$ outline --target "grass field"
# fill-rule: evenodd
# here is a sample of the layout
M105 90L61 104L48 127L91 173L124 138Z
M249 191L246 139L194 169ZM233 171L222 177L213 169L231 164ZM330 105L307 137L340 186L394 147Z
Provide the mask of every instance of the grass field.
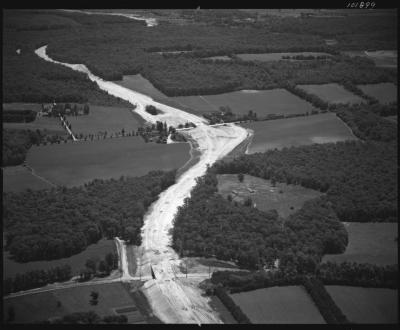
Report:
M242 124L243 127L253 130L254 134L252 141L248 149L248 153L262 152L271 149L312 144L319 143L336 142L351 139L356 139L349 129L334 113L326 113L308 116L257 122Z
M218 181L218 192L225 197L230 194L233 198L233 200L243 203L246 198L250 197L257 208L263 211L267 211L272 209L276 209L281 217L286 218L291 214L297 211L301 208L305 201L321 196L323 194L315 190L304 188L298 185L289 185L282 183L276 183L275 187L272 186L270 180L266 180L248 175L244 175L244 179L242 183L240 183L236 174L224 174L220 175L217 175Z
M33 168L39 174L57 185L64 185L69 187L79 185L96 178L106 179L113 178L118 178L122 175L127 176L139 176L147 174L150 170L169 170L181 167L189 160L189 152L190 146L186 143L166 144L146 143L140 136L91 141L41 146L33 146L29 151L27 157L27 164Z
M375 98L381 103L386 103L397 102L397 87L395 84L391 83L379 83L381 84L376 84L358 85L357 87L361 89L364 93L365 94L371 96Z
M10 191L15 192L19 192L28 189L28 188L34 190L47 189L52 187L49 183L35 176L26 168L22 166L14 166L2 168L3 186L3 192L8 192Z
M141 74L136 74L138 75L125 75L123 76L123 80L119 81L114 81L114 83L127 88L133 90L151 97L156 99L160 99L167 98L167 96L157 89L151 84L151 82L144 78Z
M245 61L276 61L283 60L282 56L295 56L299 55L310 56L329 56L331 55L327 53L317 52L286 52L281 53L269 53L251 54L245 53L247 54L236 54L236 56Z
M171 97L170 99L191 109L194 114L200 114L212 111L219 111L219 107L224 106L229 106L234 114L247 114L251 109L260 117L264 117L269 114L289 114L310 112L314 109L311 104L301 99L284 89L273 89L271 90L263 90L259 91L253 90L245 90L215 95L195 96L189 96Z
M351 322L364 324L377 323L398 323L398 291L393 289L373 288L368 288L344 286L325 286L325 287L332 298L349 320Z
M389 116L384 118L392 122L398 123L398 116L396 115L392 115L394 116Z
M213 56L211 57L206 57L203 59L214 60L224 60L229 61L233 59L228 56Z
M3 128L24 129L36 130L37 129L43 130L47 130L49 134L66 135L67 135L66 131L65 130L61 125L60 123L60 119L52 117L42 117L38 118L32 122L28 123L3 123Z
M132 109L117 107L108 107L91 105L89 115L72 116L68 116L67 119L72 126L72 130L75 135L82 133L83 134L95 134L99 132L107 131L109 134L119 132L123 129L127 132L136 131L138 127L143 125L144 121L138 115L133 113Z
M69 264L71 267L74 275L78 275L80 270L84 269L85 267L86 260L93 257L94 258L104 259L105 255L110 252L117 252L116 250L115 241L103 239L94 244L90 245L87 249L79 253L68 258L64 258L50 261L35 261L24 263L17 262L11 259L9 252L3 251L3 278L14 277L18 273L24 273L31 270L46 270L58 266Z
M345 261L363 263L370 263L380 265L398 264L398 246L395 240L398 236L398 223L344 223L349 236L349 243L344 253L336 255L326 255L323 257L323 261L334 261L339 263Z
M133 298L130 295L126 288L120 283L105 284L82 286L73 288L63 289L47 292L28 295L3 300L3 312L6 317L9 306L13 306L15 311L15 323L31 323L36 321L40 321L55 317L59 317L69 313L93 311L102 317L109 315L117 315L119 310L128 317L128 323L145 323L146 319L138 309ZM98 305L90 305L90 295L92 291L99 292ZM57 307L58 300L62 305Z
M312 300L308 295L304 288L300 286L287 286L285 287L277 287L265 288L252 291L233 294L231 296L235 303L240 306L243 312L248 316L252 323L273 323L280 324L305 323L324 324L325 322L319 311Z
M41 111L42 107L40 103L24 103L14 102L12 103L3 103L3 110L32 110L37 112Z
M351 103L349 104L361 103L365 102L365 100L356 95L353 94L345 89L341 86L335 83L328 83L330 84L312 85L300 85L296 86L310 94L314 94L323 100L329 103L342 104Z

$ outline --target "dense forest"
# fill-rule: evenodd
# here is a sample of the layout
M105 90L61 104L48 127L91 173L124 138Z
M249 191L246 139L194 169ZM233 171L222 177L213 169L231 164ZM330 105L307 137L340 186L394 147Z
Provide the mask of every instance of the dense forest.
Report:
M27 122L31 122L35 120L36 116L36 111L30 110L4 110L3 108L2 112L2 116L3 122L12 122L16 123Z
M193 190L190 198L185 200L184 205L180 207L174 220L174 227L172 233L174 249L184 256L214 256L223 260L233 260L241 267L253 269L272 265L277 258L284 267L292 271L302 273L314 269L319 262L322 255L326 253L343 253L348 241L347 233L329 205L323 200L313 200L307 203L284 224L279 219L276 211L263 212L253 207L251 202L245 205L236 205L217 194L217 181L215 173L210 169L207 175L199 179L197 185Z
M337 55L344 45L326 46L324 38L328 37L324 19L284 18L282 22L273 17L268 17L260 24L247 23L245 28L237 28L235 22L243 18L243 13L235 10L223 25L213 21L203 24L202 18L184 26L163 21L157 26L148 29L144 23L116 16L90 15L57 11L23 11L7 15L4 34L3 62L5 70L3 76L4 96L5 101L52 101L87 102L102 104L113 104L121 102L101 91L82 74L41 60L32 52L35 48L47 44L50 56L65 62L86 64L93 73L107 80L120 80L122 75L140 73L168 96L221 93L241 89L267 89L281 86L288 81L298 84L349 81L353 84L396 81L396 72L385 68L376 68L372 61L364 58L352 58ZM391 16L370 17L366 16L330 19L339 35L328 29L338 38L345 38L355 32L345 32L339 22L347 22L354 30L361 25L370 31L370 23L375 29L367 36L382 34L379 45L385 43L394 47L385 49L396 49L396 25ZM237 59L230 61L202 61L203 56L230 55L241 53L286 52L314 51L325 52L335 55L328 60L321 60L265 62L247 62ZM155 51L186 50L190 52L177 56L159 55ZM216 11L204 11L219 17ZM366 50L363 42L357 49ZM17 49L21 50L20 54L15 53ZM191 14L182 12L183 16Z
M287 148L242 156L231 162L221 162L214 165L219 173L245 173L266 179L271 179L289 184L299 184L305 187L322 191L327 193L327 198L341 221L371 222L382 221L397 222L398 209L397 204L397 179L397 145L395 141L388 143L349 141L335 143L317 144L305 146Z
M76 312L69 314L62 316L64 317L52 318L44 321L36 322L36 324L80 324L78 325L85 324L125 324L129 321L125 315L110 315L101 317L93 311L88 312Z
M153 171L144 176L139 177L104 180L96 179L80 187L66 188L54 188L50 190L29 191L18 193L3 193L3 224L6 235L6 248L17 261L23 262L37 260L48 260L71 256L82 251L89 245L97 242L100 238L105 237L109 239L118 236L132 244L140 245L141 239L140 231L143 224L143 216L151 203L157 199L159 193L175 182L175 171L166 172L158 171Z

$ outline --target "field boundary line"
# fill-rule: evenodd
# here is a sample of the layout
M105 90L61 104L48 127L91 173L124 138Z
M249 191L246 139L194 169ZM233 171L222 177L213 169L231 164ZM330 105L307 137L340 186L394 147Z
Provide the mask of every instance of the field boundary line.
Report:
M201 95L198 97L201 98L204 102L208 104L216 110L218 111L218 110L217 106L213 104L206 99Z
M335 113L335 115L347 128L350 132L353 137L357 140L364 141L364 140L356 136L353 131L347 123L341 118L339 118L341 117L336 114L338 113Z
M26 166L28 170L29 170L32 175L47 183L56 188L58 187L57 185L41 176L37 174L36 174L34 169L28 165Z

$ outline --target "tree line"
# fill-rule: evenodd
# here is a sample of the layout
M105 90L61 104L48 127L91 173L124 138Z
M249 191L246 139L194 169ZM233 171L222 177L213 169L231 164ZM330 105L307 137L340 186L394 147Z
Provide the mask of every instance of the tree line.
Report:
M118 179L101 180L96 179L82 186L70 188L61 187L48 190L28 191L17 193L3 193L3 223L6 233L6 248L17 261L22 262L37 260L51 260L70 256L80 252L103 237L110 239L118 236L132 244L141 245L141 228L143 224L143 217L147 209L157 198L160 193L175 182L175 171L153 171L142 177L122 177Z
M72 279L72 273L71 266L67 264L64 265L59 266L45 270L33 270L22 274L18 273L13 278L9 277L4 279L3 284L3 295L7 295L14 292L22 291L40 287L53 283L58 282L63 282Z
M76 312L65 315L62 317L54 318L42 321L34 322L37 324L126 324L128 321L126 315L109 315L101 317L93 311L87 312Z
M336 143L316 144L305 146L286 148L248 155L244 155L230 162L220 162L215 165L216 171L221 174L227 174L244 173L265 179L292 184L297 184L326 193L326 199L331 202L334 210L341 221L371 222L378 221L390 222L397 221L397 180L393 180L397 175L397 145L395 141L388 143L374 142L345 141Z
M2 116L3 122L12 122L16 123L27 122L31 122L35 120L36 118L36 111L28 110L7 110L3 109L2 112Z

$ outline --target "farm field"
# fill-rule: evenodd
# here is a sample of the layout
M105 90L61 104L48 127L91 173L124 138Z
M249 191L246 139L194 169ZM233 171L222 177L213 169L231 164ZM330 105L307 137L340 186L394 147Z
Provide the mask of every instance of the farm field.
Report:
M27 123L9 123L3 122L3 129L11 128L14 129L24 129L37 130L35 129L43 130L47 130L49 134L65 135L67 134L65 130L61 125L60 119L52 117L40 117L31 122Z
M118 314L118 310L128 318L128 323L145 323L146 319L138 309L133 299L121 283L111 283L109 284L89 285L57 290L11 298L3 300L3 309L4 315L7 315L7 311L10 306L13 306L15 311L15 323L31 323L65 315L75 312L84 312L93 311L101 317ZM98 304L92 306L89 302L91 298L90 295L93 290L99 293ZM58 300L62 305L57 307ZM126 308L125 312L122 308Z
M37 103L24 103L15 102L11 103L3 103L3 110L30 110L38 112L41 111L42 107L41 104Z
M237 305L239 305L244 313L248 316L252 323L291 324L291 323L322 324L326 324L318 309L303 287L299 286L287 286L285 287L277 287L265 288L251 291L232 294L230 295Z
M343 223L349 235L349 243L344 253L335 255L324 255L322 262L331 261L339 263L347 261L352 262L377 264L378 265L389 265L398 263L398 254L396 238L398 237L398 223L356 223L352 222L348 223Z
M151 97L155 99L160 99L167 98L167 96L153 86L150 81L145 78L140 74L134 75L124 75L122 80L118 81L114 81L114 83L127 88L133 90Z
M325 287L332 298L349 320L351 322L364 324L379 323L398 323L398 294L397 290L391 289L354 287L346 286L325 286Z
M49 183L35 176L26 168L22 166L14 166L10 167L6 167L2 168L3 186L3 192L8 192L10 191L15 192L19 192L27 189L38 190L43 189L47 189L52 187Z
M109 134L119 132L123 129L127 132L136 131L138 127L142 125L143 121L138 115L133 113L131 109L118 107L113 107L97 106L91 105L89 115L72 116L68 116L67 119L71 125L72 130L75 135L84 134L95 134L99 132L107 131Z
M330 54L321 52L284 52L282 53L271 53L249 54L250 53L242 54L236 54L236 56L245 61L273 61L286 60L282 58L285 56L295 56L299 55L310 56L331 56Z
M356 139L349 129L334 113L324 113L320 114L307 116L256 122L242 124L240 125L255 132L253 138L248 148L247 153L263 152L270 149L313 144L314 143L323 143L334 142L352 139Z
M333 103L337 104L340 103L344 104L348 103L352 104L365 102L365 100L358 96L353 94L345 89L341 86L335 83L328 83L330 84L312 85L300 85L296 86L311 94L313 94L325 101L329 103Z
M296 96L284 89L273 89L271 90L244 90L216 95L194 96L182 96L169 98L177 103L192 109L193 114L200 114L215 111L219 111L219 107L224 106L229 106L234 114L246 114L251 110L257 113L258 117L260 118L270 114L289 114L310 112L314 109L312 105Z
M246 198L250 197L260 211L267 211L273 209L277 210L279 217L286 218L291 214L299 210L307 200L319 197L323 194L315 190L305 188L298 185L289 185L277 182L275 186L272 186L271 181L244 174L244 181L240 183L236 174L224 174L217 175L218 181L218 192L226 198L230 194L235 202L243 203Z
M96 244L91 245L85 250L68 258L64 258L48 261L34 261L23 263L17 262L11 259L9 252L3 251L3 278L13 277L18 273L24 273L33 270L45 270L66 264L71 265L73 275L78 275L80 270L84 269L85 267L86 260L93 257L94 258L104 259L105 255L110 252L117 253L115 243L113 240L100 239Z
M81 142L40 146L33 146L29 151L27 157L27 164L33 168L36 173L56 184L69 187L80 185L96 178L103 179L118 178L122 175L127 176L139 176L147 174L150 170L167 170L176 169L184 165L190 158L189 152L190 148L188 143L165 144L147 143L139 136Z
M379 83L381 84L376 84L358 85L357 87L361 89L364 93L365 94L375 98L381 103L386 103L397 102L397 87L395 84L391 83Z

